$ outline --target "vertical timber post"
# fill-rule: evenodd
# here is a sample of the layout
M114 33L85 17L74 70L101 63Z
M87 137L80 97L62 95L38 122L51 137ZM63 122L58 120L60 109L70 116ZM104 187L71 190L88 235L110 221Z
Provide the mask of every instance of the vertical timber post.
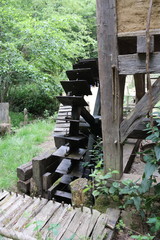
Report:
M123 150L120 139L120 124L122 113L122 106L120 106L122 103L121 99L120 99L122 95L120 86L118 70L118 57L117 34L117 30L116 7L116 0L97 0L97 24L98 46L99 74L100 81L101 101L102 132L103 138L104 167L105 173L109 169L116 170L120 173L114 176L115 179L120 179L123 172Z
M145 94L145 74L135 74L134 77L135 84L136 94L136 104Z

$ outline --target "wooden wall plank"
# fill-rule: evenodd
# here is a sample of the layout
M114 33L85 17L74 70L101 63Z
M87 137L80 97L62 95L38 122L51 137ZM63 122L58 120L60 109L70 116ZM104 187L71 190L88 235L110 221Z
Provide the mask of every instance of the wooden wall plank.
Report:
M137 54L131 54L129 55L120 55L118 56L119 64L119 74L124 75L133 75L137 73L141 73L145 74L146 72L146 55L144 54L139 55ZM160 73L160 52L154 52L156 53L152 53L150 57L150 73Z

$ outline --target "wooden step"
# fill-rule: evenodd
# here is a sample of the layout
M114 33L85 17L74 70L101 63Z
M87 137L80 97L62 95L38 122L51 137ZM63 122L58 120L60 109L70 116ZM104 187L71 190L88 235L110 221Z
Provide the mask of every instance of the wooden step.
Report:
M98 59L83 59L85 60L81 60L77 63L73 65L73 69L82 68L91 68L93 72L93 75L97 77L99 76L98 69Z
M92 93L90 89L90 86L87 81L83 80L77 80L79 81L75 80L70 80L72 81L61 81L61 84L66 93L67 93L71 92L72 94L71 95L81 96L82 95L92 95Z
M61 146L57 151L53 153L53 157L54 156L62 158L65 158L73 160L78 160L82 159L87 150L87 149L80 148L76 151L71 153L69 153L69 147L67 146Z
M83 135L72 136L68 134L69 135L57 135L59 134L53 136L55 137L66 140L66 143L71 142L80 143L86 140L86 137Z
M72 195L71 193L66 192L58 190L54 193L54 196L55 200L60 202L64 201L66 203L71 203Z
M71 160L69 159L63 159L55 171L56 173L63 174L63 175L67 174L69 169L71 166Z
M92 70L91 68L78 68L80 69L75 69L66 71L67 76L69 79L70 80L86 80L90 85L94 85L95 83Z
M65 185L69 185L74 179L75 178L71 175L69 175L65 174L67 175L63 175L60 183Z
M73 165L70 159L63 159L62 161L57 168L55 172L61 174L65 175L68 174L70 175L68 176L77 177L75 178L79 177L82 177L83 175L83 163L81 162L76 162L76 164L73 163Z
M87 102L86 102L82 96L57 96L57 98L65 107L65 105L69 105L73 106L71 105L78 106L88 106Z

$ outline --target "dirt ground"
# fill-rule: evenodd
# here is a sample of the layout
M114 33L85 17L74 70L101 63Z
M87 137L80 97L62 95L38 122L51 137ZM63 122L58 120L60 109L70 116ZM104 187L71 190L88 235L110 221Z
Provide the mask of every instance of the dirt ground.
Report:
M41 153L46 152L51 149L53 149L53 151L56 150L54 139L54 137L52 136L48 136L50 137L47 137L46 141L38 146L41 148L40 154Z

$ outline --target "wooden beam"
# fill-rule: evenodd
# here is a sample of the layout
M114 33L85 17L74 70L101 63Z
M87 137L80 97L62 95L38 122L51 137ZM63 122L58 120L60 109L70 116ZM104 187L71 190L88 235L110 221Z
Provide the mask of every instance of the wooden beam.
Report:
M83 107L82 109L81 107L81 115L85 120L87 122L91 125L90 126L94 128L95 126L95 120L93 116L86 110L87 109Z
M125 119L121 124L120 128L121 136L121 143L122 141L122 144L132 131L133 132L142 121L143 118L146 117L146 116L150 110L151 106L150 105L150 96L148 91L137 104L134 110L131 114L129 119ZM152 106L154 106L160 99L160 78L158 78L156 82L153 84L152 89Z
M145 94L145 75L143 74L135 74L134 77L135 84L136 94L136 104Z
M109 168L113 170L114 169L119 171L119 175L113 177L115 178L120 178L123 170L122 148L120 143L119 128L121 115L120 100L120 91L118 71L118 55L117 32L116 5L116 1L114 0L110 1L106 0L97 0L97 20L98 48L99 70L101 101L102 130L103 140L104 166L105 173Z
M32 176L32 161L31 161L27 163L22 165L17 168L17 176L19 179L20 180L25 181L31 178Z
M137 73L141 73L145 74L146 72L146 55L144 54L139 55L137 54L131 54L129 55L120 55L118 56L119 64L119 74L124 75L133 75ZM150 73L160 73L160 52L154 52L156 53L152 53L150 57Z
M145 132L146 126L150 121L150 119L148 118L144 118L141 122L131 134L129 134L129 138L138 139L145 139L149 134L147 132L146 130ZM156 120L154 117L154 126L155 126L157 125ZM160 131L160 126L158 126L158 127Z
M142 36L137 36L137 53L143 54L141 53L146 53L147 46L146 45L146 36L144 35ZM153 53L154 51L154 36L150 36L150 53Z
M118 33L118 36L119 38L124 37L141 36L146 34L146 31L142 30L143 31L128 32ZM160 29L150 29L149 33L151 34L149 35L160 35Z

